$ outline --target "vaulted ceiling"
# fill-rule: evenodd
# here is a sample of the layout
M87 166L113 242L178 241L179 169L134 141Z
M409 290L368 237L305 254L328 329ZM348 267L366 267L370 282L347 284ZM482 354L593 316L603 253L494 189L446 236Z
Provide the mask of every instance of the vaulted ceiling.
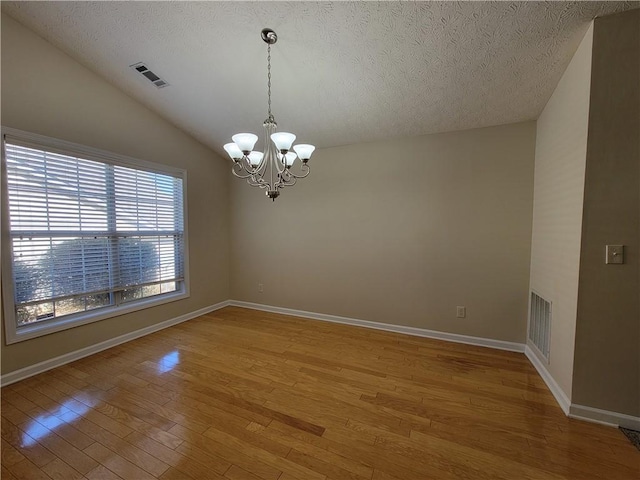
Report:
M262 122L267 116L266 46L259 37L263 27L273 28L280 37L272 49L273 112L281 130L296 132L299 141L325 147L396 137L473 128L535 119L540 114L593 17L639 7L636 2L2 2L2 10L183 130L219 152L234 132L249 131L262 135ZM171 85L160 90L129 66L142 61Z

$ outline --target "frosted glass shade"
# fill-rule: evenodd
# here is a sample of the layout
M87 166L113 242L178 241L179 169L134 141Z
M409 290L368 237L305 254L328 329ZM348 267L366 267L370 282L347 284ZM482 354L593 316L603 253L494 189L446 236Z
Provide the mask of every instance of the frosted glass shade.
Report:
M259 165L263 157L263 153L258 151L252 151L248 156L250 164L255 168Z
M242 133L233 135L232 140L238 147L242 152L248 152L252 151L258 139L258 136L250 133Z
M284 162L287 167L288 167L292 166L297 156L296 154L292 152L288 152L284 157Z
M228 143L224 145L224 147L225 151L229 154L230 158L234 160L238 160L242 158L243 154L239 147L234 143Z
M309 160L312 154L315 149L315 146L308 144L298 144L293 147L294 151L296 152L298 156L301 160L305 161Z
M290 150L292 145L296 138L297 137L293 134L285 132L278 132L271 134L271 138L275 145L277 149L281 152L285 151L285 152Z

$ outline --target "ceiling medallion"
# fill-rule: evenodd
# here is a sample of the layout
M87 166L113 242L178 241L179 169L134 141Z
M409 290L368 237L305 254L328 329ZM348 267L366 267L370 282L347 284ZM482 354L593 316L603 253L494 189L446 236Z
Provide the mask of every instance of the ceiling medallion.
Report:
M232 171L235 176L246 179L249 185L266 189L266 195L274 201L280 194L279 190L284 187L294 185L298 179L308 176L310 170L308 162L315 148L312 144L298 144L292 147L295 152L290 151L296 138L295 134L284 132L277 132L277 125L271 111L271 46L277 42L277 34L269 28L264 28L261 33L262 40L267 44L268 116L263 125L265 132L265 153L253 150L258 139L257 135L250 133L240 133L232 136L233 142L225 144L224 148L233 161ZM300 165L296 174L292 168L296 164ZM295 161L299 158L300 162Z

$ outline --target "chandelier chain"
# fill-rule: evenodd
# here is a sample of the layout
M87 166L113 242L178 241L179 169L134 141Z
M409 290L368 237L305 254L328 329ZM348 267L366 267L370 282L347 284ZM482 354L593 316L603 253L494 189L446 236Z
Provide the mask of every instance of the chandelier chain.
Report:
M268 63L268 116L269 120L272 120L273 118L271 111L271 44L268 44L268 57L267 55Z

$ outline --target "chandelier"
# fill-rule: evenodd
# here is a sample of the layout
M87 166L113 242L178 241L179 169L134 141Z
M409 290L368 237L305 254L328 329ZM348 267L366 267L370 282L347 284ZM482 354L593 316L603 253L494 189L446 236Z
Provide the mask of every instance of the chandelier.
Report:
M296 144L291 152L292 145L296 138L295 134L284 132L277 132L277 125L271 111L271 46L277 42L277 35L272 29L266 28L261 31L262 40L267 44L268 116L263 125L265 133L265 152L255 151L254 147L258 139L257 135L250 133L240 133L232 136L233 142L225 144L224 148L233 161L232 173L237 177L246 179L249 185L265 189L266 195L274 201L280 194L279 190L284 187L294 185L298 179L308 176L310 170L308 162L315 148L312 144ZM297 174L292 168L295 164L299 165ZM299 158L300 162L295 161Z

